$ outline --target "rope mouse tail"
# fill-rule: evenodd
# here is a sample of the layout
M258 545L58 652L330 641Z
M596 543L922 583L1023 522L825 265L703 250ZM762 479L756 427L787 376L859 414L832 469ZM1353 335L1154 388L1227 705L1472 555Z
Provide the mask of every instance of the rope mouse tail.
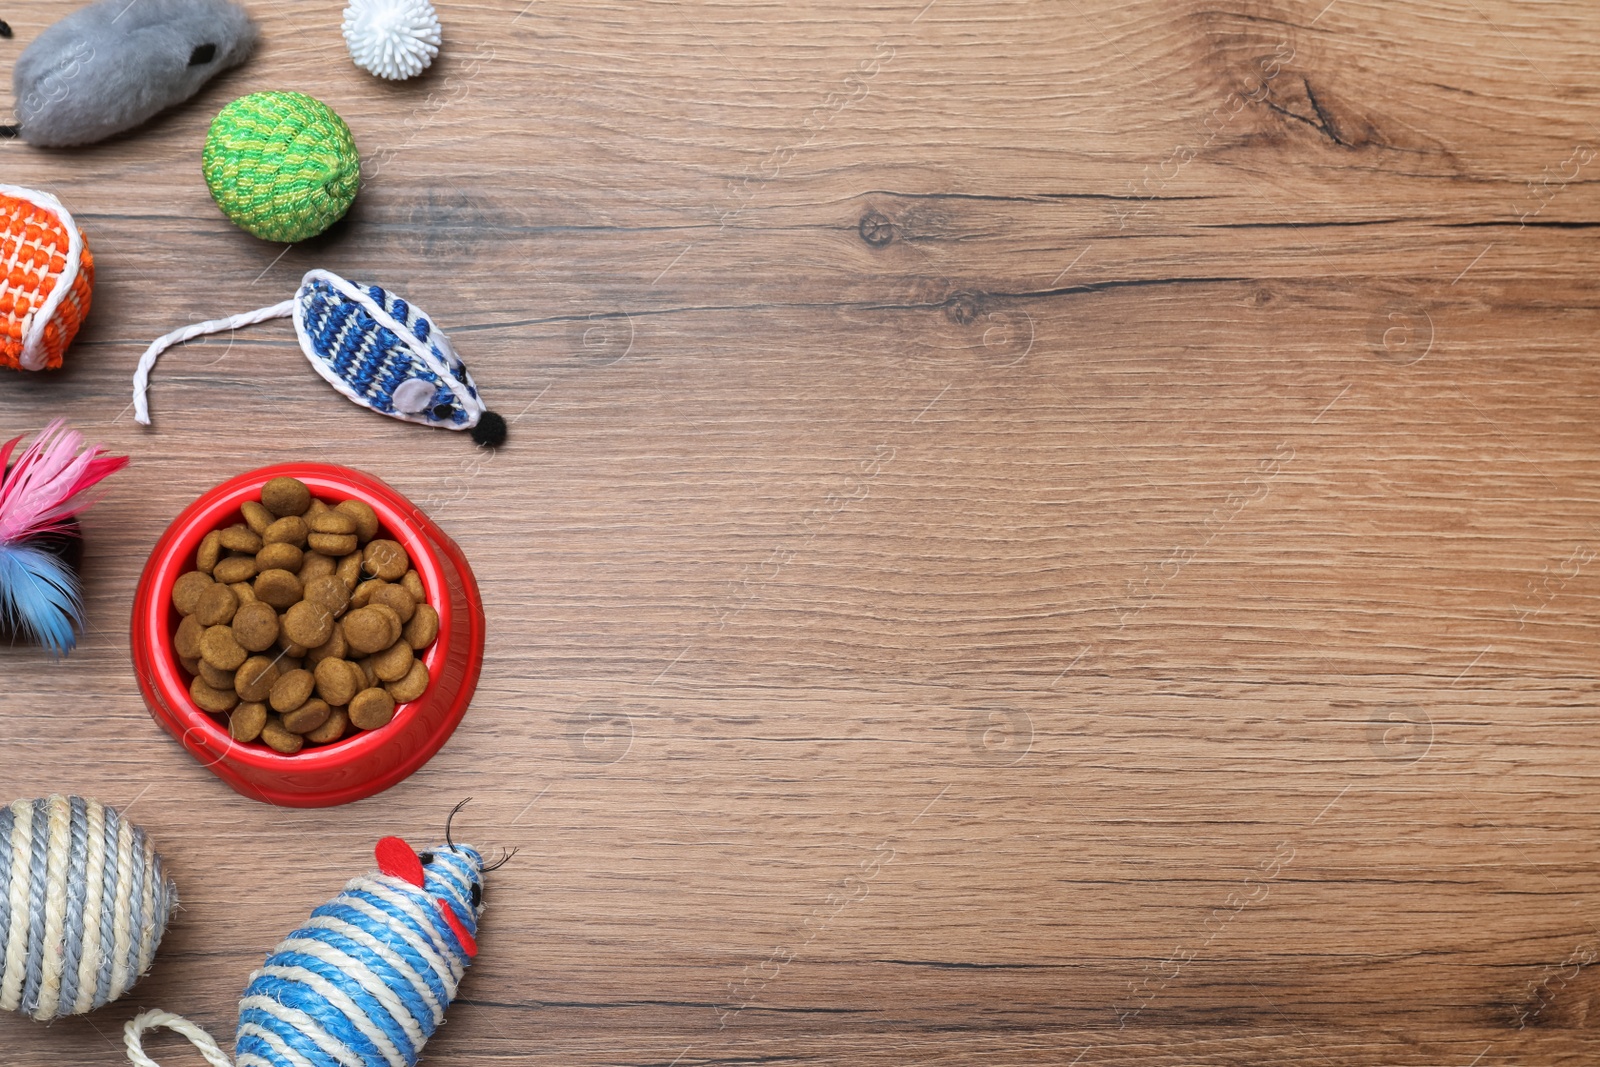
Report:
M147 396L150 373L159 355L169 347L197 337L221 332L278 318L290 317L294 312L295 300L291 299L272 306L223 318L194 324L171 332L159 338L148 347L140 358L133 380L135 421L142 425L150 425Z
M189 1040L212 1067L234 1067L228 1057L204 1029L180 1016L159 1009L138 1014L125 1025L124 1041L129 1061L137 1067L160 1067L157 1063L142 1050L142 1036L144 1032L162 1027L175 1031Z

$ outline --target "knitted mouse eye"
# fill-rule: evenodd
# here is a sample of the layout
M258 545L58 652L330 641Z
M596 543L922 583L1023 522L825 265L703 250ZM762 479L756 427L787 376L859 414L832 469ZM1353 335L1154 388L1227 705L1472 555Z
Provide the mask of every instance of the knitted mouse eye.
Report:
M217 48L215 44L207 43L195 47L188 61L188 66L198 66L212 62L216 56Z
M434 406L431 413L434 418L441 419L447 418L453 413L454 409L450 404L441 403Z
M482 892L480 884L475 882L471 887L471 903L474 908L478 908L481 904Z
M423 852L418 854L419 861L425 866L430 865L434 862L435 858L434 854L431 852Z

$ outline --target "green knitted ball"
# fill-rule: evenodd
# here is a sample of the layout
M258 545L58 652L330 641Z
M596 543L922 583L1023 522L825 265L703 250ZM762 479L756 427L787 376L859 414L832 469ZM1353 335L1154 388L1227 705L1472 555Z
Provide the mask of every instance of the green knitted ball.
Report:
M310 96L297 92L264 91L245 96L227 105L212 123L203 149L202 170L210 192L225 215L250 234L269 241L296 242L320 234L347 212L359 188L360 158L348 126L330 107Z

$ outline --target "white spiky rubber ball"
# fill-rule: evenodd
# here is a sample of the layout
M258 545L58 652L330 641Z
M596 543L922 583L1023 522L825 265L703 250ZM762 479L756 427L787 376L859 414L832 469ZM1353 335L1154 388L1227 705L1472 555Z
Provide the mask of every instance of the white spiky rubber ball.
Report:
M342 31L352 58L357 65L384 79L401 80L415 76L427 68L438 54L441 37L440 25L434 8L428 0L352 0L344 12Z

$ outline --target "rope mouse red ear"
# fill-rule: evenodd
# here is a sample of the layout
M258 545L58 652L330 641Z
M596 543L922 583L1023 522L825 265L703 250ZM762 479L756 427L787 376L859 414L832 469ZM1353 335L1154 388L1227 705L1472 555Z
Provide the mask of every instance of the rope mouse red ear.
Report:
M373 850L381 873L404 880L418 887L424 886L423 864L415 851L401 837L389 836L379 840Z
M448 902L443 898L436 898L436 903L445 921L462 945L469 958L475 958L478 950L475 938L469 933Z

